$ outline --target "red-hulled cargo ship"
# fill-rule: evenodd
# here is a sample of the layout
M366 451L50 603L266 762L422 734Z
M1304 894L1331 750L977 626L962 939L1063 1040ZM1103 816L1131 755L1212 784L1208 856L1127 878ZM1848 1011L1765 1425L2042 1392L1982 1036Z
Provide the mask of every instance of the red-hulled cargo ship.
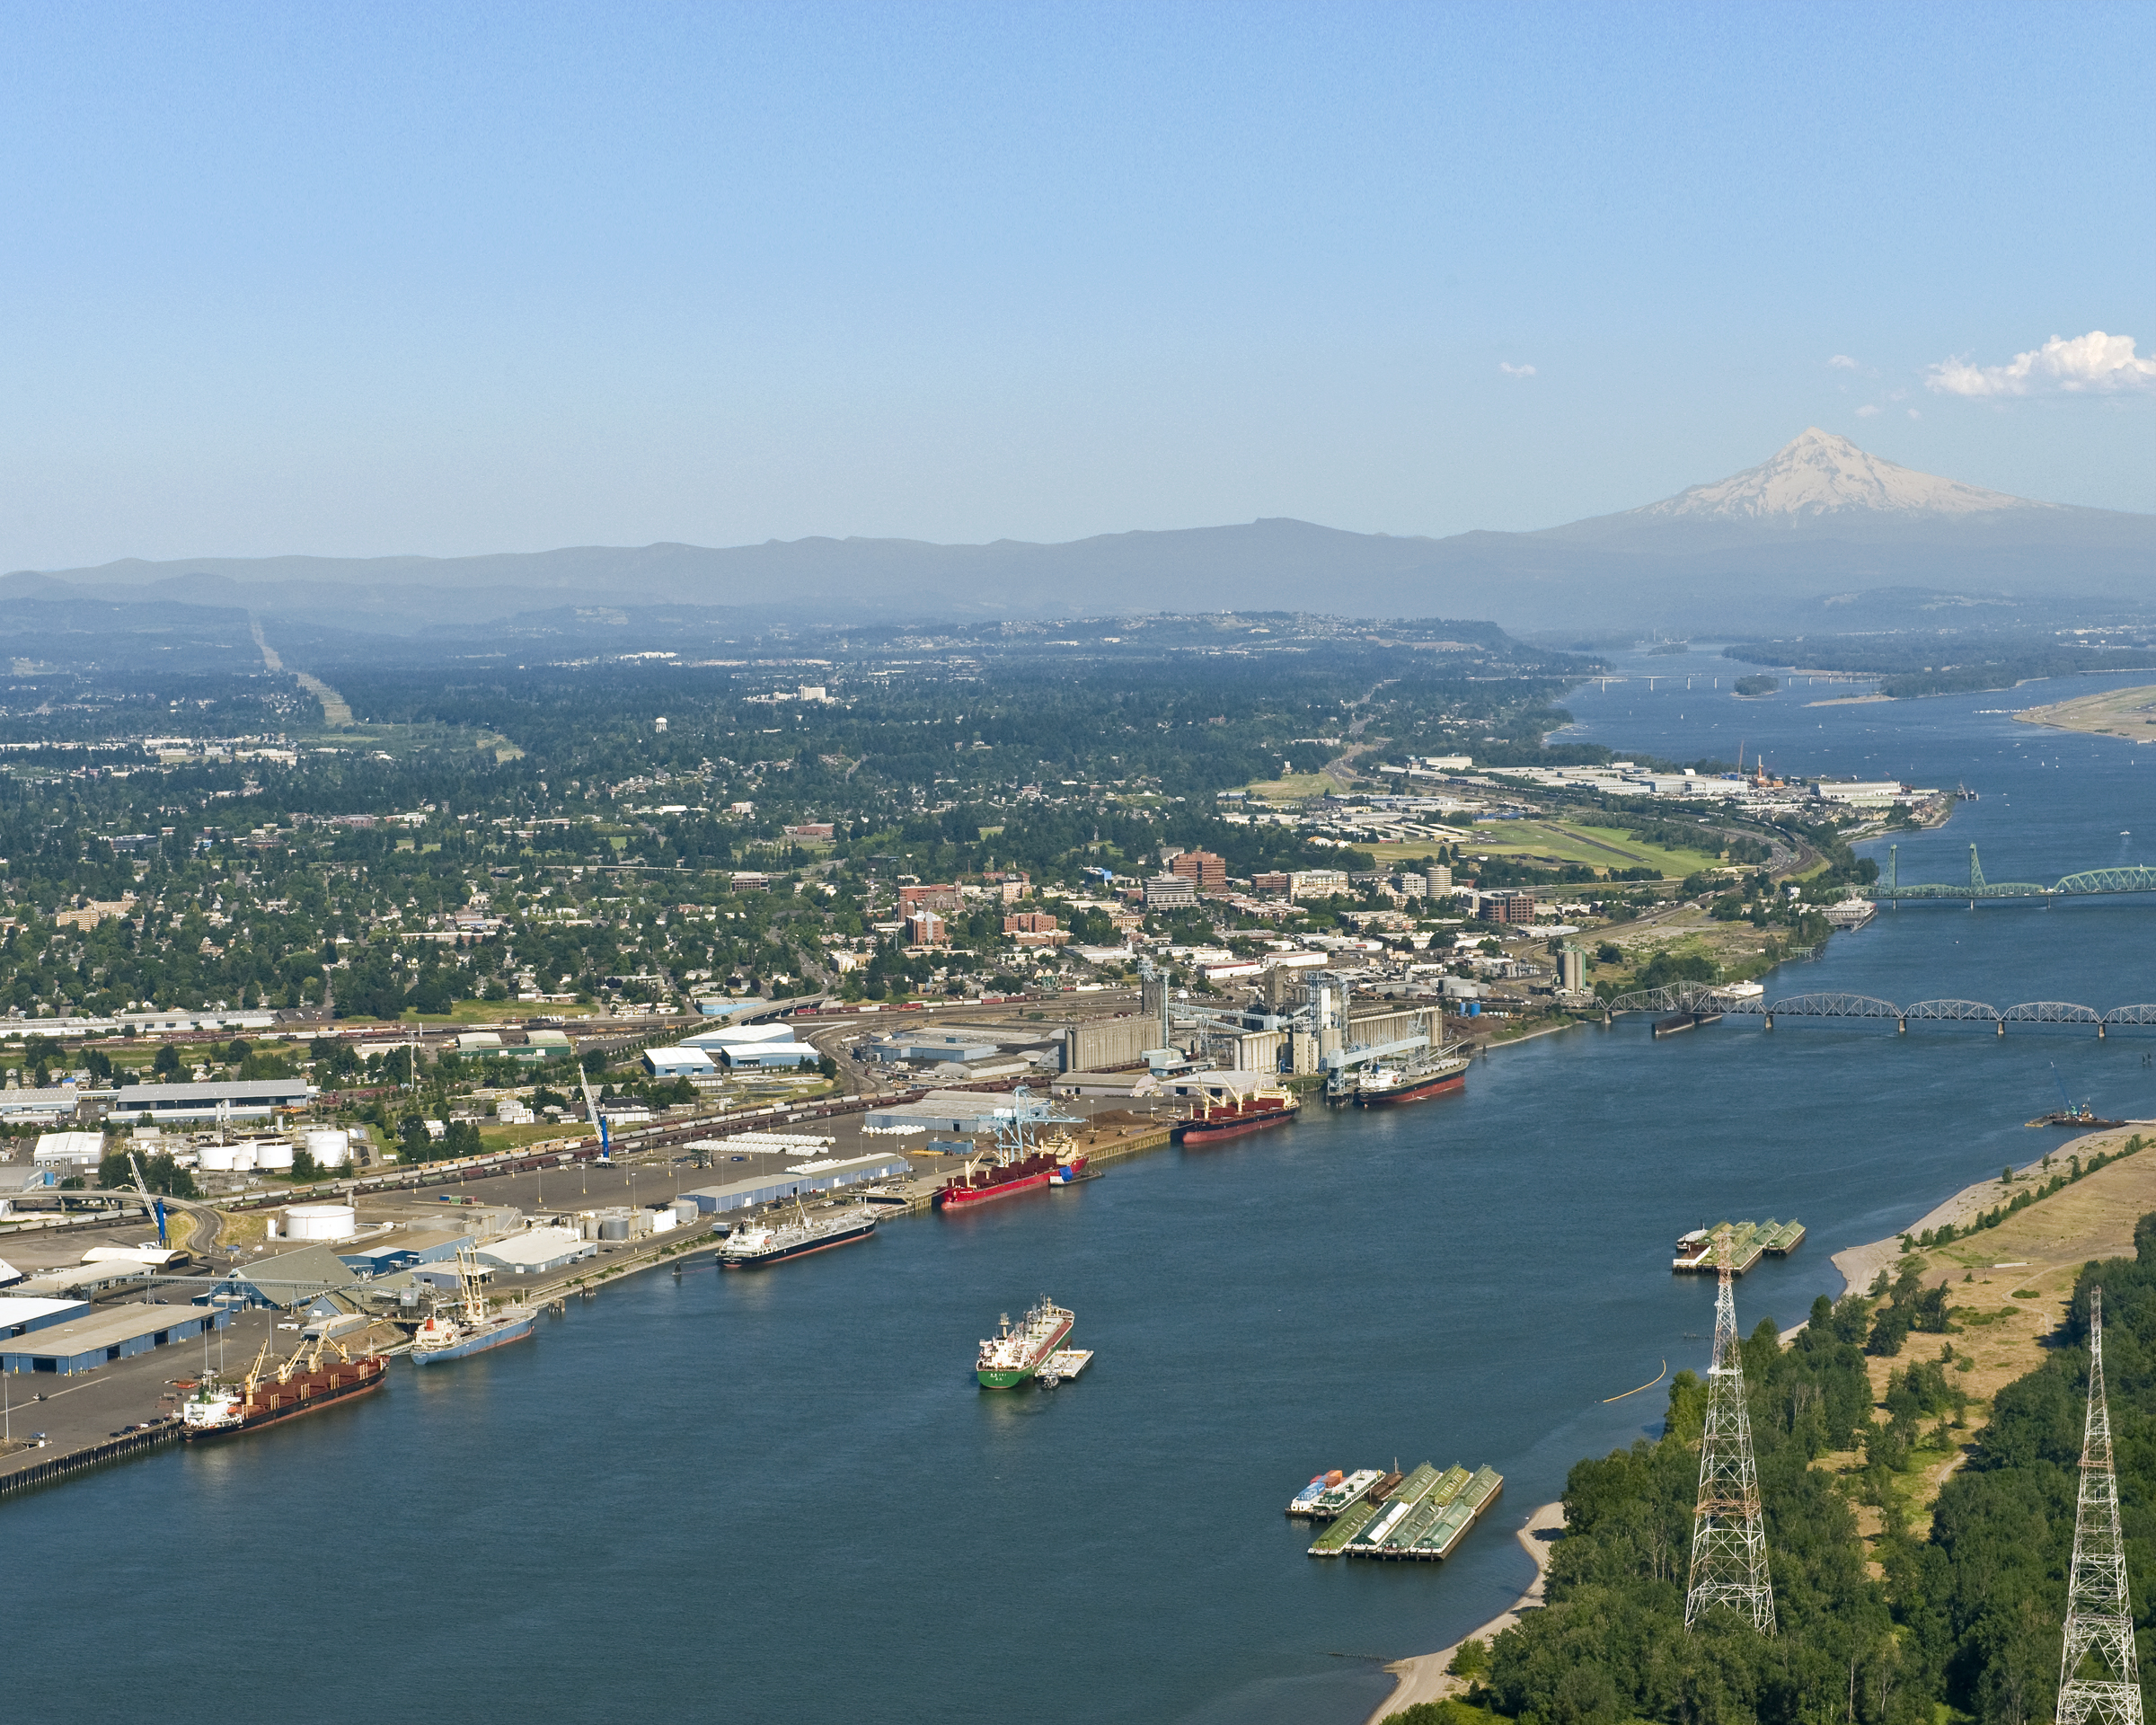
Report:
M1021 1191L1047 1186L1059 1172L1072 1178L1084 1173L1086 1157L1068 1153L1067 1147L1051 1146L1006 1161L969 1163L964 1171L950 1177L944 1188L934 1195L932 1204L942 1208L956 1208L1010 1196Z
M1171 1128L1172 1139L1187 1147L1201 1146L1294 1121L1301 1102L1285 1092L1262 1092L1224 1102L1202 1101L1197 1113Z

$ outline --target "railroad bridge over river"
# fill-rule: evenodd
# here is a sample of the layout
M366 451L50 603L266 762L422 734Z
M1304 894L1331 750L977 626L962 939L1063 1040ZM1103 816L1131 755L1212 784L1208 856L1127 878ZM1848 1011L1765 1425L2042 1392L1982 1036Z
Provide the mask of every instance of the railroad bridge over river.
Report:
M2034 900L2048 903L2060 898L2125 893L2156 892L2156 867L2122 866L2070 873L2050 886L2029 882L1992 882L1985 880L1975 844L1969 845L1969 878L1966 883L1933 882L1900 885L1896 879L1897 846L1890 846L1888 866L1884 880L1865 889L1862 895L1881 905L1932 900L1967 903L1973 909L1978 900Z
M1683 983L1618 995L1604 1004L1606 1014L1639 1011L1763 1016L1764 1029L1772 1030L1777 1018L1891 1020L1904 1034L1912 1022L1989 1024L2002 1037L2010 1024L2092 1027L2100 1040L2113 1027L2156 1030L2156 1003L2123 1005L2103 1011L2080 1004L2054 1001L2025 1002L2001 1008L1986 1003L1959 999L1924 1000L1904 1004L1855 993L1822 991L1768 999L1763 993L1733 992L1725 985Z

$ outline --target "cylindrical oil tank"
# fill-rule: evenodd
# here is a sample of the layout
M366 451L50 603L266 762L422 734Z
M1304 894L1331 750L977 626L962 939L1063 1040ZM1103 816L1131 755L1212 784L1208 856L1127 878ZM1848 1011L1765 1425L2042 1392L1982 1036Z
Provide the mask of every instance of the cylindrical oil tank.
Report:
M199 1154L199 1166L205 1172L230 1172L235 1168L236 1146L213 1145L201 1146Z
M310 1155L318 1166L328 1168L348 1167L351 1159L349 1136L343 1128L309 1128L304 1135L303 1142Z
M230 1146L233 1158L232 1166L235 1172L248 1172L257 1168L257 1154L255 1146L252 1144L240 1144Z
M702 1214L701 1208L694 1199L685 1198L676 1199L670 1207L678 1225L685 1225L694 1223Z
M601 1221L599 1238L606 1242L626 1242L630 1236L630 1219L624 1216L609 1216Z
M332 1241L350 1238L358 1232L356 1212L351 1205L323 1203L290 1206L285 1213L287 1236L294 1240Z
M294 1150L290 1143L283 1141L264 1140L256 1142L252 1146L257 1169L270 1171L289 1171L293 1164Z

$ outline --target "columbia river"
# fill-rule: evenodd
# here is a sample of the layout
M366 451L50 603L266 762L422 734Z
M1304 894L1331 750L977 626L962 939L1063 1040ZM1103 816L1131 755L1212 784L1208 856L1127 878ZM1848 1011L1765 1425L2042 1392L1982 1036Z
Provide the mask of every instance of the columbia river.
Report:
M1356 1722L1391 1688L1381 1661L1445 1645L1508 1602L1530 1573L1510 1529L1560 1491L1570 1464L1654 1429L1663 1394L1604 1399L1704 1358L1713 1288L1666 1271L1674 1236L1719 1215L1802 1218L1808 1243L1739 1285L1739 1322L1790 1323L1838 1283L1830 1255L1894 1231L1948 1192L2044 1146L2020 1122L2056 1103L2052 1071L2108 1115L2156 1114L2156 1036L1871 1023L1730 1022L1659 1045L1639 1019L1550 1036L1477 1062L1464 1095L1383 1115L1324 1116L1233 1145L1119 1163L1104 1180L964 1216L891 1223L868 1244L752 1276L649 1276L543 1322L537 1342L422 1375L400 1363L388 1394L223 1450L169 1453L9 1504L11 1714L48 1722L129 1717L177 1694L234 1713L367 1725L387 1714L582 1721L707 1714L736 1721ZM1924 702L1813 707L1837 687L1735 700L1728 661L1666 658L1620 666L1678 680L1577 691L1577 735L1674 759L1764 749L1772 768L1976 788L1946 828L1902 839L1901 880L1964 878L1973 840L1991 878L2038 880L2156 853L2156 752L1991 714L2134 679L2085 679ZM2156 898L1901 909L1768 981L1770 995L1842 988L1892 998L2069 999L2101 1008L2156 996ZM1455 1560L1438 1568L1312 1561L1281 1507L1315 1469L1397 1460L1494 1464L1507 1493ZM1044 1291L1075 1310L1089 1375L1053 1393L983 1394L968 1372L976 1338Z

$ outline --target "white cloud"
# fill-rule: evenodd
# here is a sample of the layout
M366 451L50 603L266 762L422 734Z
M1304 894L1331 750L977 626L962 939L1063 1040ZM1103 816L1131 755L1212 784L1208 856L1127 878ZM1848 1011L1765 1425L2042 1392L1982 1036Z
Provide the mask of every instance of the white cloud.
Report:
M1532 364L1515 366L1507 362L1499 362L1498 370L1508 376L1522 378L1535 376L1537 368Z
M1853 358L1842 354L1837 354L1831 357L1826 363L1830 368L1847 371L1855 371L1860 369L1860 363Z
M1918 409L1911 408L1906 411L1908 418L1912 420L1920 420L1922 416Z
M1868 404L1858 407L1856 412L1858 417L1866 419L1876 416L1882 411L1877 404Z
M1963 356L1931 366L1925 382L1934 391L1968 397L2021 395L2047 391L2072 392L2156 389L2156 358L2137 356L2135 339L2093 331L2079 338L2053 337L2038 349L2016 355L2007 366L1976 367Z

